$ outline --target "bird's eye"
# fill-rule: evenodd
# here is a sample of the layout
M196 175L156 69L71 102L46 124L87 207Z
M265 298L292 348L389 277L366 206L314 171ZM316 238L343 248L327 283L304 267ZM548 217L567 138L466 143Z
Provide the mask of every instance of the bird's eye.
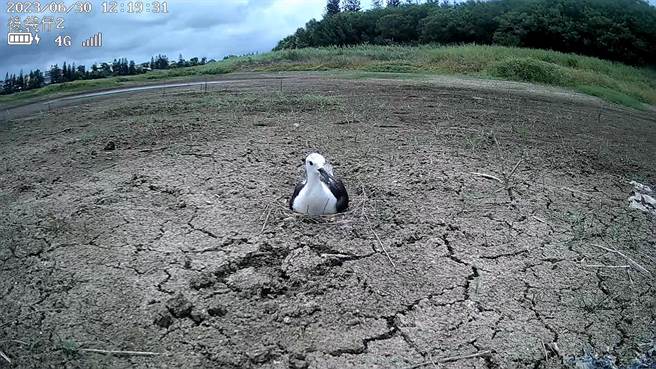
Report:
M309 165L313 166L314 165L312 161L307 162L309 163Z

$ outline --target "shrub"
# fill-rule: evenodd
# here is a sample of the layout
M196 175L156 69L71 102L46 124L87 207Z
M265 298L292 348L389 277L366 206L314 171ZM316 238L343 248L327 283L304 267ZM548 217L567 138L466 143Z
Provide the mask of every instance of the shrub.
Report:
M571 78L565 69L555 64L527 57L527 58L510 57L492 65L489 71L490 75L501 78L511 80L563 86L572 84Z

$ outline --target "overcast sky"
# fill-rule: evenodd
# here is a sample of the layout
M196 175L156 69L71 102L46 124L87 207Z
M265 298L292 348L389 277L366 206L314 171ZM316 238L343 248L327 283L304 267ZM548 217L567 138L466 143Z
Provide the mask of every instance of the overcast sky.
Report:
M325 0L228 0L212 1L168 0L169 14L154 14L150 13L134 14L123 13L113 14L102 14L101 0L91 0L94 11L90 14L77 14L73 11L64 16L64 29L40 32L41 40L39 45L7 46L7 28L10 15L19 15L7 13L7 2L3 2L0 14L0 81L6 72L13 73L38 68L45 70L52 64L72 63L89 65L123 57L138 63L150 60L151 56L161 53L175 60L181 53L186 59L195 56L219 59L226 55L269 51L282 38L292 33L312 18L320 18L324 12ZM103 48L81 48L81 42L97 32L103 32ZM72 40L72 47L57 47L54 41L57 35L70 35ZM42 20L43 16L62 16L50 13L35 14ZM372 0L363 0L363 8L369 8ZM70 5L76 1L68 0L63 2ZM656 0L650 0L651 4L656 4ZM50 3L45 0L40 1L44 4Z
M77 14L73 11L64 16L64 29L47 32L39 31L41 39L39 45L7 46L7 29L9 17L19 14L8 14L5 1L0 16L0 81L6 72L13 73L38 68L45 70L51 65L56 63L60 65L64 62L88 65L98 62L110 61L115 58L125 57L138 63L150 60L151 56L161 53L176 61L180 53L186 59L195 56L219 59L226 55L270 51L280 39L292 33L312 18L320 18L324 12L325 0L236 0L204 1L168 0L169 14L144 13L140 14L119 13L115 14L103 14L101 0L92 0L93 14ZM97 32L103 32L103 48L83 48L80 43ZM72 47L60 47L55 46L56 35L71 35ZM44 16L63 16L50 13L35 14L42 20ZM362 1L363 6L369 7L370 1ZM72 4L76 1L68 0L65 4ZM41 0L42 5L49 2Z

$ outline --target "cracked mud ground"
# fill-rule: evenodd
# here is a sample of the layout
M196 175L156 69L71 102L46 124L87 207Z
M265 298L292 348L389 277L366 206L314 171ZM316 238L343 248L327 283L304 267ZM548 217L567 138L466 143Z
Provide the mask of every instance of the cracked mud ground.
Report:
M14 363L0 362L0 367L35 368L404 368L445 358L492 352L485 355L438 364L440 368L561 368L562 357L579 354L587 344L599 352L608 351L627 362L656 331L656 220L627 207L630 180L655 181L656 120L648 114L605 105L591 99L405 81L351 80L293 77L285 80L282 93L278 80L238 81L202 92L183 90L120 96L57 109L0 124L0 297L0 348ZM297 216L286 210L286 201L301 173L300 159L314 149L326 155L347 185L353 200L350 213L318 219ZM157 352L160 356L106 356L83 349L123 350ZM473 173L509 179L505 184ZM620 251L634 262L599 246ZM103 150L111 140L117 149Z

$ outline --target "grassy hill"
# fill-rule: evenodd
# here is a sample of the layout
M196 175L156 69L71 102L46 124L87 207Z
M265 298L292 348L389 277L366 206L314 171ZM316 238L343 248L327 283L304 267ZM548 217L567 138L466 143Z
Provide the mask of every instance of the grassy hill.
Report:
M444 47L431 45L417 46L385 46L363 45L364 46L311 48L284 50L249 56L235 57L201 66L150 72L142 75L123 77L114 77L100 80L78 81L48 86L44 88L0 97L0 104L14 104L29 100L95 90L144 84L155 81L188 79L194 76L208 76L235 72L300 71L360 71L366 78L367 72L417 74L445 74L528 82L561 87L596 96L608 101L636 108L644 108L644 104L656 105L656 70L629 66L616 62L607 61L596 58L543 50L510 47L473 45Z

